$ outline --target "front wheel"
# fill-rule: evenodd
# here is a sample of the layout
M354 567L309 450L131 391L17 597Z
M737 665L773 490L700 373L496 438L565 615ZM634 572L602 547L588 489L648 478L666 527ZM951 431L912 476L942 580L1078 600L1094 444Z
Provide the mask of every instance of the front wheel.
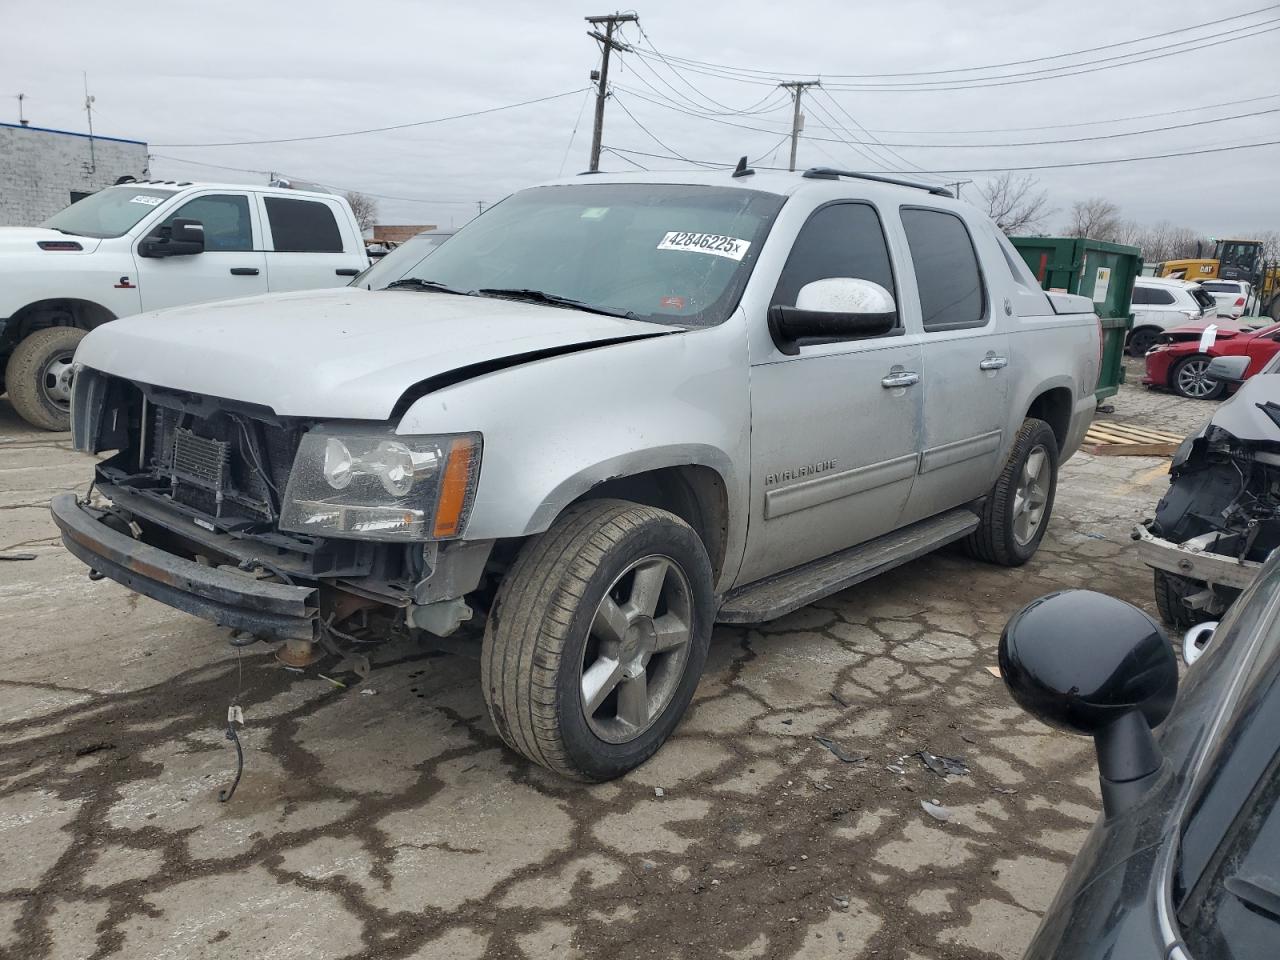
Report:
M964 542L965 549L975 558L1005 566L1023 565L1035 554L1048 526L1056 491L1059 451L1055 434L1047 422L1027 417L1017 433L1005 466L983 505L979 526Z
M86 331L74 327L56 326L35 332L20 342L9 357L5 372L5 382L11 404L19 415L32 426L49 431L64 431L70 428L72 361L78 344L86 335Z
M689 525L667 511L619 500L588 501L570 509L545 533L526 544L503 581L490 614L482 649L482 686L492 721L506 744L529 759L563 775L586 781L605 781L622 775L647 760L671 734L690 702L707 656L714 610L711 567L704 546Z
M1226 384L1222 381L1210 378L1207 373L1212 358L1205 355L1199 354L1180 360L1170 373L1170 383L1177 394L1189 399L1214 400L1222 396L1226 390Z

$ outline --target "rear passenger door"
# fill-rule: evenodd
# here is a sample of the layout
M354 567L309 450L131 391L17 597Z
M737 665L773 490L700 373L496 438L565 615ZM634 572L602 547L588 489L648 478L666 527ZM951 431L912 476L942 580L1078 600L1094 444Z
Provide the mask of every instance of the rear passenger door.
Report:
M268 287L274 292L345 285L367 265L360 238L353 235L353 230L338 204L320 199L259 195L262 219L267 235L267 257Z
M978 497L991 487L999 470L1007 419L1009 344L1007 332L997 329L997 314L970 229L961 216L953 211L920 206L905 206L899 209L912 264L906 283L915 282L921 334L922 363L923 443L919 469L902 522L923 519Z

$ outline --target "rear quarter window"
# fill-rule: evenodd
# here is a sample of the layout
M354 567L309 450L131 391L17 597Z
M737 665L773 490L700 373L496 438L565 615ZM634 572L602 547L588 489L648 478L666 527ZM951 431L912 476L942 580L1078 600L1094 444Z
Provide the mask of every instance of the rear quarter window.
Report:
M903 207L900 212L910 251L919 294L924 330L929 332L985 326L987 310L985 287L977 255L966 225L960 217L950 212L925 208Z
M317 201L278 197L265 197L265 206L272 236L274 252L343 252L342 237L334 214L327 204Z

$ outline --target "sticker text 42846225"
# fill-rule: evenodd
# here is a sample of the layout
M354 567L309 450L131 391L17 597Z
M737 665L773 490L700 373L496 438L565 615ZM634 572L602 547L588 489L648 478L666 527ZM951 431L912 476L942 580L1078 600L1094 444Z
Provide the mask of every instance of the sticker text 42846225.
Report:
M737 261L742 260L751 245L750 241L721 235L692 232L672 231L665 234L657 246L658 250L668 250L698 252L723 257Z

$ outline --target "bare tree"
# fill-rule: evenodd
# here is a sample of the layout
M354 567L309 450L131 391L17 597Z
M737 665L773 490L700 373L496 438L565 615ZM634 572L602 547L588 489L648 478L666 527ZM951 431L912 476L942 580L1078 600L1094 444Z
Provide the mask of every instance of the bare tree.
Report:
M1072 205L1069 222L1065 230L1067 236L1087 238L1105 241L1113 241L1121 234L1123 222L1117 205L1101 197L1095 197L1082 201L1078 201Z
M345 198L348 202L362 232L373 227L377 221L377 202L373 198L355 191L345 193Z
M978 188L990 217L1005 234L1014 234L1031 232L1041 229L1045 221L1054 211L1048 206L1048 192L1040 188L1037 179L1029 174L1018 177L1009 171L999 177L988 181Z

